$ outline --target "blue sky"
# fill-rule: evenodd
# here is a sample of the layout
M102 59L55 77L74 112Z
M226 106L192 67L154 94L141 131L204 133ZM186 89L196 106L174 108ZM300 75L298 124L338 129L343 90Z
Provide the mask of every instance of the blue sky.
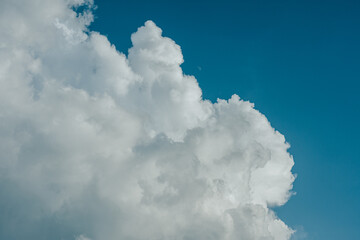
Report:
M95 1L96 9L92 0L0 0L0 239L13 240L21 239L104 240L122 239L143 240L153 239L164 240L237 240L274 239L279 240L360 239L359 220L360 212L359 141L360 103L358 99L360 50L359 15L360 3L348 1L184 1ZM297 193L289 199L292 190Z
M164 31L164 35L172 38L181 46L185 61L182 66L185 73L196 76L202 89L204 98L214 101L218 98L228 99L234 92L242 98L255 103L255 107L267 116L272 125L283 134L291 145L290 153L294 156L295 164L293 171L298 174L293 188L296 193L286 205L276 210L281 219L294 228L303 228L307 235L306 239L358 239L360 235L360 174L359 143L360 101L358 97L360 74L360 31L360 3L356 1L252 1L248 0L244 1L120 1L103 0L95 2L98 8L95 12L96 19L90 28L108 36L117 49L125 53L131 44L129 35L150 18Z

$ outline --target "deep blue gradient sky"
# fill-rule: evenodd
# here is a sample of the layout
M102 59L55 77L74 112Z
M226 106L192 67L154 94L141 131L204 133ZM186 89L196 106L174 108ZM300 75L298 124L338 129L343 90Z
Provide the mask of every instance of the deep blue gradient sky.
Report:
M165 35L175 40L182 48L185 61L183 68L185 73L196 77L203 91L204 98L216 101L216 97L227 99L234 93L238 94L241 98L255 103L255 107L267 116L272 125L283 134L291 145L290 153L294 156L295 162L294 172L298 174L293 190L298 193L284 206L276 210L281 219L295 229L303 227L307 235L306 239L360 239L360 159L359 154L360 144L360 101L358 95L360 87L360 1L317 1L283 0L269 1L265 0L219 1L128 1L100 0L95 2L98 8L95 12L96 19L91 29L106 35L119 51L126 53L131 44L130 35L147 20L152 20L162 29Z

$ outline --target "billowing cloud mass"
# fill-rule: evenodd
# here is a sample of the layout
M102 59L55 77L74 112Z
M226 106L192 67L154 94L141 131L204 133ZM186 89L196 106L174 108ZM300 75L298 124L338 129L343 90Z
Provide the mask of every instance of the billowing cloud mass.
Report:
M104 35L89 31L88 27L93 20L93 0L0 0L0 239L105 240L125 239L132 240L236 240L284 240L290 238L293 232L269 207L284 205L290 196L294 177L291 172L293 160L287 151L289 147L283 136L272 128L266 117L257 111L252 104L234 95L228 100L219 100L215 103L202 99L202 92L195 78L184 74L180 66L184 60L180 48L172 39L162 36L162 30L149 20L131 36L133 45L127 56L117 51Z

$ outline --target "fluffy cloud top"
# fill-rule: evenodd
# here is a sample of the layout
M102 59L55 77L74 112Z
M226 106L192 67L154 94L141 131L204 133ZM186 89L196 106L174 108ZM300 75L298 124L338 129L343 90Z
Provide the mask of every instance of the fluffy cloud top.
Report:
M183 74L181 66L183 58L180 47L172 40L163 36L160 28L149 20L131 36L133 45L127 56L117 51L103 35L87 30L93 19L92 10L94 6L92 0L1 0L0 6L0 239L36 239L103 240L124 239L143 240L147 239L228 240L284 240L290 238L293 231L280 220L269 207L282 205L288 200L294 177L291 172L293 160L287 151L289 147L282 135L273 129L267 119L248 102L235 95L229 100L219 100L214 104L202 98L202 93L195 78ZM79 5L85 10L81 14L74 11Z

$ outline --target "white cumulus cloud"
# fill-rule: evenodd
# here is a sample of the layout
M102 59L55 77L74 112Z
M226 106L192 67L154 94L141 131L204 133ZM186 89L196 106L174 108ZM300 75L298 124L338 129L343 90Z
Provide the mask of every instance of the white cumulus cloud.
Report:
M183 58L180 47L172 40L162 35L162 30L149 20L131 36L132 44L128 56L118 52L104 35L89 31L88 27L93 20L94 3L89 0L1 0L0 6L0 239L73 239L111 240L116 239L215 240L283 240L290 239L293 232L269 207L284 205L290 196L294 177L291 171L293 160L287 151L289 147L283 135L272 128L266 117L256 110L252 104L234 95L228 100L218 100L215 104L203 99L201 90L195 78L184 74L181 68ZM81 13L75 12L80 5L85 10Z

